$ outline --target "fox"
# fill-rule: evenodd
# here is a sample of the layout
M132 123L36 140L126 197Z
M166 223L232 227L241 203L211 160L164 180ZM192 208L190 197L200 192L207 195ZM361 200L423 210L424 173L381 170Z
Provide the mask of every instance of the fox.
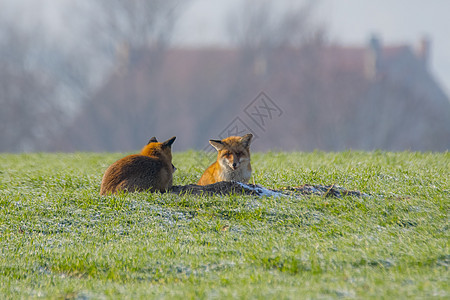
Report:
M171 147L176 138L175 136L162 143L157 141L156 137L152 137L149 141L147 145L142 148L140 154L129 155L118 160L108 167L103 176L100 189L100 195L114 194L120 191L135 192L139 191L164 192L172 187L173 175L176 169L172 162L172 154Z
M209 143L218 151L217 160L206 169L197 184L198 185L207 185L223 181L238 181L247 184L251 177L252 171L250 160L250 149L249 149L253 136L253 135L249 133L241 137L239 136L233 136L220 140L209 140Z

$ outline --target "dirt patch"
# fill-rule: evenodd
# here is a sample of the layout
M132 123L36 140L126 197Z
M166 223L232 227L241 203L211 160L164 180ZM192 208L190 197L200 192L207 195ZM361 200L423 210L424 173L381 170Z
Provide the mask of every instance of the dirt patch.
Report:
M202 195L221 195L236 194L255 195L259 196L257 190L242 184L238 182L227 182L224 181L204 186L193 184L182 186L173 186L169 191L181 195L183 194Z
M358 191L347 190L344 188L334 185L330 185L326 186L322 185L309 185L305 184L305 185L294 187L289 187L282 188L282 192L283 191L290 193L299 193L305 195L319 195L323 197L334 197L341 198L344 196L363 197L367 197L370 195L365 193Z
M233 181L231 182L224 182L220 182L203 186L193 184L182 186L173 186L169 191L180 195L186 194L197 195L228 195L232 194L247 195L281 197L307 195L318 195L324 197L333 197L342 198L343 196L366 197L370 195L357 191L350 191L338 186L332 185L327 186L321 185L305 185L294 187L285 187L279 190L269 189L258 185L248 184Z

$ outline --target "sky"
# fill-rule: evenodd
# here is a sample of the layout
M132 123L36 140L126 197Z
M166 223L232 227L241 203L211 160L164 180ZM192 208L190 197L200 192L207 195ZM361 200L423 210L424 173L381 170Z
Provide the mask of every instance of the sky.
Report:
M421 39L426 36L431 39L430 70L447 94L450 95L450 1L445 0L317 0L319 3L315 10L317 23L325 25L328 32L328 36L332 42L352 46L362 46L366 45L371 35L376 34L384 44L389 45L407 44L416 47ZM178 22L174 43L185 45L223 45L226 41L226 32L222 25L232 7L241 2L240 0L193 0L191 4ZM278 0L279 5L287 7L293 3L299 3L303 1Z

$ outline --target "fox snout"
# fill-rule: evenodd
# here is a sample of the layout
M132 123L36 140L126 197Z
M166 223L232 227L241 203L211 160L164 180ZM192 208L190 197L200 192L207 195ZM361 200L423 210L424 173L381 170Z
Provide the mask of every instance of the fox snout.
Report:
M237 157L233 155L232 159L228 159L227 162L228 165L231 169L236 170L238 167L239 169L240 163L239 158L237 158Z

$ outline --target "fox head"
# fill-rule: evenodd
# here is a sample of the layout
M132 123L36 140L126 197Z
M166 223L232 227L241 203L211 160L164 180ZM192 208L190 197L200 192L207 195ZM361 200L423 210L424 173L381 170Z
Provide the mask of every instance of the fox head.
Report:
M210 140L209 142L218 152L218 161L221 166L232 170L236 170L242 165L248 166L250 162L250 152L249 148L253 135L251 134L247 134L241 137L237 136L231 136L222 140Z
M171 147L174 142L176 138L175 136L162 143L157 141L156 137L152 137L149 141L147 145L141 150L141 155L151 156L155 156L160 157L171 163L172 159L172 156ZM172 169L173 173L176 169L175 167L172 163Z

